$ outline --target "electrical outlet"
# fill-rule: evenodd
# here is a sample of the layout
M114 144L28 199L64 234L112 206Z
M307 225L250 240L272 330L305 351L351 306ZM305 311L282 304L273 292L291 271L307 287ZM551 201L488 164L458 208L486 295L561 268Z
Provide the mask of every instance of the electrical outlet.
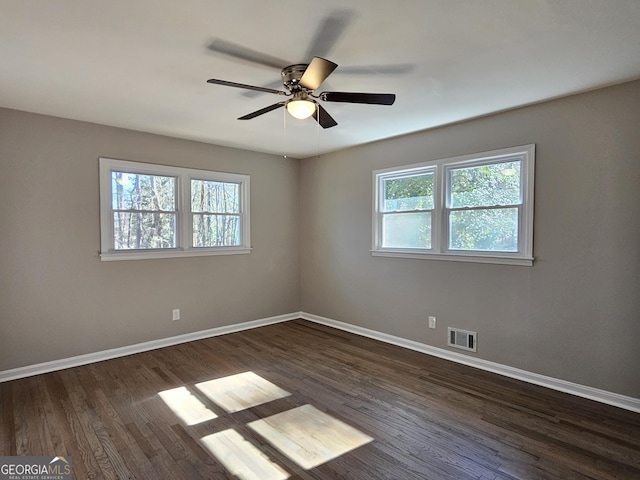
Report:
M435 329L436 327L436 317L434 316L429 316L429 328L431 329Z
M175 321L180 320L180 309L173 309L172 316L173 321Z

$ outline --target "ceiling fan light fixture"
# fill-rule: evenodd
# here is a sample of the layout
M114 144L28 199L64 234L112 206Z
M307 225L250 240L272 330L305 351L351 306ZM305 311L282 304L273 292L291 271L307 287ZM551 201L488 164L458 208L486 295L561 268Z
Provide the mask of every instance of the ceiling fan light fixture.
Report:
M307 99L293 99L288 102L286 106L287 110L294 118L301 119L305 119L311 117L315 111L316 107L315 102Z
M392 105L395 100L395 94L364 93L352 92L323 92L319 94L314 93L338 65L328 60L316 56L307 64L297 64L286 66L281 70L281 74L284 90L279 90L217 79L210 79L206 81L211 84L226 86L290 97L287 101L281 101L238 118L238 120L249 120L283 107L296 119L305 119L312 117L324 129L335 127L337 123L316 99L320 99L324 102L334 102L368 104L375 105ZM244 59L248 59L247 53L240 50L241 55L220 50L225 53ZM335 30L331 19L329 30ZM273 62L259 62L264 64L273 66ZM248 56L256 57L254 52ZM212 43L211 49L217 50Z

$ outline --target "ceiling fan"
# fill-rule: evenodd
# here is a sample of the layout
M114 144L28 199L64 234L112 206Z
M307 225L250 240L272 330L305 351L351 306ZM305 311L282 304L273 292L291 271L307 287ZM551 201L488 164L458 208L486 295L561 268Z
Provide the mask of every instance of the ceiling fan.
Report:
M338 124L317 101L385 105L392 105L395 100L395 94L340 92L327 91L316 94L315 92L331 73L337 68L337 64L315 55L309 64L295 64L284 67L281 72L282 80L285 90L281 90L232 82L224 80L214 79L206 80L209 83L292 97L287 100L276 103L238 118L240 120L248 120L285 106L287 110L294 118L305 119L312 116L325 130Z

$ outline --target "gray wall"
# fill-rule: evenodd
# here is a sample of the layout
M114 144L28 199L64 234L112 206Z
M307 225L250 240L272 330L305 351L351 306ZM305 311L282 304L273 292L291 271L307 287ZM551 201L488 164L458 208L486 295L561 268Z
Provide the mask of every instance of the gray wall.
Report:
M477 357L537 373L640 398L640 186L640 82L634 82L483 118L338 152L316 159L294 160L0 108L0 370L38 363L300 310L444 348L447 325L479 331ZM528 143L537 144L534 267L526 267L371 257L372 170ZM98 156L251 174L253 253L246 255L111 262L99 261ZM427 315L438 316L438 330L427 329ZM171 322L172 308L181 308L182 321Z
M27 113L0 108L0 370L13 368L205 329L299 311L298 197L299 161L268 155ZM107 262L100 262L98 160L101 156L145 162L251 174L251 218L253 253L245 255ZM171 309L181 308L182 321L172 322Z
M301 162L301 310L442 348L446 348L446 326L454 326L479 332L477 357L537 373L640 398L640 135L640 82L634 82L356 148ZM371 257L372 170L530 143L536 143L536 162L534 267L526 267L375 257ZM427 329L427 315L438 317L438 329Z

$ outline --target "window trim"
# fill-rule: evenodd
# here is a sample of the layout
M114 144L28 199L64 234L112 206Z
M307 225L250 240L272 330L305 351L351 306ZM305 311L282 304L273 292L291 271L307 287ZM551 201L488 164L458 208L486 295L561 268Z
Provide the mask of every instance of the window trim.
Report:
M100 261L132 260L220 255L247 254L251 252L250 229L250 179L249 175L195 169L137 162L99 157L100 208ZM139 174L171 176L176 178L176 247L164 249L113 250L113 235L111 177L111 171L118 171ZM192 218L190 192L190 179L236 183L240 184L241 246L206 247L192 247Z
M373 170L372 247L370 253L374 256L471 262L529 266L533 266L533 235L535 144L530 144L489 151L440 159L407 165ZM484 164L493 164L507 161L511 158L517 158L521 161L522 195L518 228L519 252L468 251L448 249L448 213L450 209L447 204L450 172L453 168L478 166ZM432 236L431 249L409 248L390 248L382 246L383 191L382 186L385 179L394 177L421 173L435 168L434 183L434 207L432 221Z
M384 224L384 219L385 215L402 214L408 214L422 212L429 212L431 216L431 248L422 248L418 250L433 251L434 247L433 243L435 239L433 233L434 223L434 219L437 215L438 203L435 198L436 180L436 170L435 166L424 166L416 169L411 168L399 171L393 171L385 175L379 179L379 195L377 204L378 208L380 227L377 231L380 244L382 244ZM432 209L427 209L408 211L386 211L384 207L386 190L386 181L401 178L416 176L421 175L432 175L434 188L434 205ZM398 247L380 247L386 250L398 250Z

